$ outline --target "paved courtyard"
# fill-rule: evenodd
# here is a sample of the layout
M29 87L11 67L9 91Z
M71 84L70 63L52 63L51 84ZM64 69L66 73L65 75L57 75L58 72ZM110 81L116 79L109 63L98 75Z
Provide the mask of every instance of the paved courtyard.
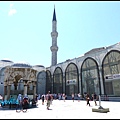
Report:
M79 103L76 99L74 102L71 100L66 100L65 102L62 100L53 100L51 107L50 105L50 110L47 110L46 107L46 101L44 105L42 105L42 101L40 99L38 102L38 106L37 108L27 109L29 110L25 113L21 112L20 113L16 113L16 111L12 109L10 110L11 109L0 108L0 119L119 119L120 117L120 102L119 102L101 101L101 106L104 108L109 108L110 112L105 113L93 112L92 113L92 108L99 108L99 101L97 101L98 106L96 106L94 105L94 101L90 101L91 106L86 106L86 101L81 100Z

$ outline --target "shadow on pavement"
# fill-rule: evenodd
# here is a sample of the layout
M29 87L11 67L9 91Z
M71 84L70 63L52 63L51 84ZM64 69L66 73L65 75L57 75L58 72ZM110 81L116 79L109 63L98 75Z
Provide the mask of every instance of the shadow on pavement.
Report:
M16 110L16 108L10 108L12 109L8 108L0 107L0 110L4 110L2 111L7 110Z
M8 108L5 108L0 106L0 110L6 111L7 110L16 110L16 108L10 108L12 109ZM39 108L37 107L30 107L32 108L27 108L30 109Z

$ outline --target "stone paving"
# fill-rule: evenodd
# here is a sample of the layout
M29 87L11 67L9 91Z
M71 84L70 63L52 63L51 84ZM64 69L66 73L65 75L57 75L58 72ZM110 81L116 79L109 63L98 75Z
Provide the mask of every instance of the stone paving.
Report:
M19 113L15 113L17 112L13 109L9 110L11 109L0 108L0 119L119 119L120 117L120 102L102 101L101 102L101 106L104 108L109 108L110 112L104 113L96 112L92 112L92 108L99 108L99 101L97 101L98 106L96 106L94 105L94 101L90 101L91 106L87 106L86 103L86 101L82 100L79 103L76 99L74 102L71 100L66 100L65 102L62 100L53 100L51 107L50 105L50 110L47 110L46 107L46 101L44 105L42 105L42 101L40 99L38 102L38 106L37 108L27 109L29 110L25 113L22 112L22 111Z

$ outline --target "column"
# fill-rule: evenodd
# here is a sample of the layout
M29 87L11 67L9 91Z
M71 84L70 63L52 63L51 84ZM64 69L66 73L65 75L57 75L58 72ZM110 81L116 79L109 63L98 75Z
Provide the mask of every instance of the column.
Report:
M24 87L24 95L27 94L27 84L25 84Z
M36 96L36 84L37 83L33 82L33 98L37 97Z
M7 95L7 86L4 86L4 91L3 100L5 100L5 95Z
M104 87L103 83L104 85L103 81L102 77L103 79L102 74L102 67L99 66L99 70L100 80L101 90L101 94L105 94Z
M53 75L51 76L51 80L52 84L51 82L52 85L52 90L51 88L50 93L53 93L54 92L54 88L53 87L54 87L53 82ZM47 93L49 92L47 91L46 91Z
M63 73L63 86L62 90L63 88L63 93L67 92L65 90L65 73Z
M11 85L10 83L7 87L7 100L11 99L10 98L10 91Z

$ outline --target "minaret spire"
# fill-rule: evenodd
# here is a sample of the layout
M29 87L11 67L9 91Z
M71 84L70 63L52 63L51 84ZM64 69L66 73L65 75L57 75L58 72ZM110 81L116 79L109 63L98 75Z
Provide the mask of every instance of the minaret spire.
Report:
M57 50L58 52L57 39L58 35L57 28L57 23L55 9L55 4L54 7L53 17L52 24L52 30L51 34L52 40L52 46L50 48L52 53L52 57L51 64L53 66L57 64Z
M56 17L55 8L55 4L54 6L54 10L53 17L53 21L56 21Z

